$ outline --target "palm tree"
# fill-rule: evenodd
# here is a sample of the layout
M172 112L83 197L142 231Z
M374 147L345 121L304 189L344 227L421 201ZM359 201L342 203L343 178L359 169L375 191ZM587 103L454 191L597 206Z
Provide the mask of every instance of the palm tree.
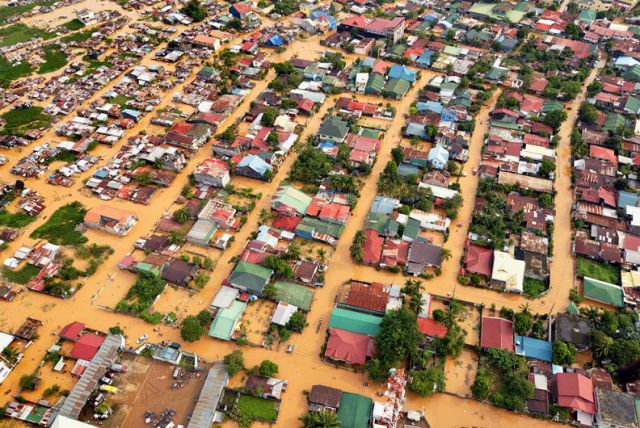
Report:
M178 245L184 243L185 238L183 234L178 231L174 230L170 231L170 240L171 244Z
M323 248L319 248L317 251L317 254L319 258L319 260L321 264L324 264L326 260L326 252Z
M452 255L451 250L447 248L442 248L441 251L441 256L444 261L451 259Z
M336 414L332 412L325 410L307 413L304 417L301 418L303 424L303 428L340 428L340 422L338 419Z
M173 219L177 222L181 224L185 224L188 220L189 218L189 214L187 210L183 207L173 212Z

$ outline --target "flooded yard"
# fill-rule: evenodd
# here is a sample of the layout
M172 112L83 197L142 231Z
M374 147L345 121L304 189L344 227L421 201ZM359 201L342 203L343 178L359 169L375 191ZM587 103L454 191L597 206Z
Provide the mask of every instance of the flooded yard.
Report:
M445 364L446 391L461 396L470 396L471 392L470 388L474 381L478 367L477 354L471 349L465 348L459 357L455 358L448 357Z

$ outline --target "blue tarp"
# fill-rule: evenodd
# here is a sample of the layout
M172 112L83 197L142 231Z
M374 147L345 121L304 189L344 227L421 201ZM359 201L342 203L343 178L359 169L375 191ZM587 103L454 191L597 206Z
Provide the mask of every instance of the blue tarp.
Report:
M516 348L516 353L527 358L550 362L552 361L552 346L551 342L547 341L524 336L515 336Z

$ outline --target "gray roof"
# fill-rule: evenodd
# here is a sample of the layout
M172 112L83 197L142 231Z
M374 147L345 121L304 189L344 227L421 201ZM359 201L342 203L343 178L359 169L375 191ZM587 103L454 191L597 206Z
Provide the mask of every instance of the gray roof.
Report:
M409 263L413 263L420 265L440 266L442 261L442 248L427 242L414 241L409 249L408 260Z
M322 124L319 129L317 134L328 136L335 138L342 138L346 137L347 133L349 132L349 128L347 122L338 117L334 116L329 116Z
M598 412L596 418L598 426L638 428L638 421L636 414L635 398L629 394L600 388L596 388L596 399Z
M214 420L216 409L225 387L229 381L229 376L223 362L217 360L210 369L200 394L188 425L188 428L210 428Z
M124 345L124 338L120 335L109 334L105 339L98 351L84 371L81 377L65 400L59 411L60 415L66 416L74 419L78 418L83 407L84 407L99 379L104 376L108 368L115 363L118 357L118 350Z
M559 314L556 319L554 325L554 340L561 340L565 342L572 343L580 349L588 349L591 342L591 327L588 320L578 315L563 314Z

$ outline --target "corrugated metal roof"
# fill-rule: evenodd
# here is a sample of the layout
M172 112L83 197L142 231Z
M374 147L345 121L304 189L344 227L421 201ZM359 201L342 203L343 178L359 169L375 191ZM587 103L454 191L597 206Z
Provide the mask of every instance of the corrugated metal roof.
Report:
M228 382L229 377L223 362L219 360L210 368L188 425L188 428L210 428L214 420L217 406L224 389Z

